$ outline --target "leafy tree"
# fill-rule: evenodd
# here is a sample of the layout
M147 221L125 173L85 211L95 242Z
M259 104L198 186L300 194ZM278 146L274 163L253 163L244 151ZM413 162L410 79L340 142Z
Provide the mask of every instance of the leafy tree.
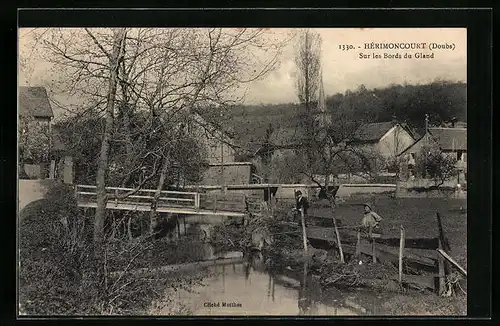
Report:
M438 187L444 184L448 180L457 175L457 170L456 165L457 161L455 157L442 152L437 146L423 146L421 149L416 159L415 169L419 175L425 178L431 178L434 182L434 187Z

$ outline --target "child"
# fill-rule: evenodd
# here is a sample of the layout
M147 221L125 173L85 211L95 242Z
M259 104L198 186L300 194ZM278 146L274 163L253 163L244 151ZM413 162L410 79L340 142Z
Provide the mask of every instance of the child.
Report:
M379 224L382 219L377 213L373 211L371 205L365 202L364 207L364 215L362 221L362 226L369 229L375 229L379 228Z

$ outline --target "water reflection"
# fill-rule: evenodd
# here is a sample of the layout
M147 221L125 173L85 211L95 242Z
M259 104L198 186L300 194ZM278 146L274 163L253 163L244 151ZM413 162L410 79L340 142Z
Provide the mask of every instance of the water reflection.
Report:
M213 275L203 280L204 285L195 287L189 291L179 290L172 297L178 298L174 305L183 305L194 315L325 315L329 316L356 315L368 313L365 309L354 303L354 299L339 292L332 296L330 291L328 298L325 296L317 278L309 273L307 262L300 270L277 271L269 268L269 261L266 261L262 255L257 253L249 256L242 264L223 264L212 267ZM168 314L167 310L163 310L158 314Z

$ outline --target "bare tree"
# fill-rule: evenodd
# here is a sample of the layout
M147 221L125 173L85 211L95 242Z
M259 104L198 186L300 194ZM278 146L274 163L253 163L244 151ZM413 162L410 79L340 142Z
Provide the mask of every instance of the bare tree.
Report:
M319 101L318 94L321 88L321 45L322 41L320 35L313 31L307 29L300 32L298 40L297 49L295 60L297 71L297 93L302 109L300 117L301 122L300 124L303 129L305 138L310 139L314 131L314 123L316 116L316 111Z
M297 73L297 94L303 109L303 114L299 116L304 133L297 151L297 157L293 162L295 173L304 175L314 183L318 185L329 201L333 215L335 206L335 190L332 191L330 177L338 175L338 172L356 170L369 171L373 169L372 164L365 150L352 145L350 141L361 124L349 118L349 111L344 108L330 108L331 117L326 117L324 112L321 112L321 121L330 123L317 123L318 105L324 101L319 97L323 95L321 73L321 39L318 34L309 30L305 30L300 33L296 59ZM339 248L341 262L345 262L335 217L333 219L335 231Z
M203 108L203 117L219 125L228 106L241 100L241 95L234 96L236 91L249 82L261 77L274 68L283 44L272 41L268 36L269 32L261 29L125 29L117 30L112 33L107 29L74 29L64 30L56 29L39 36L46 50L45 58L57 69L57 78L52 85L54 90L79 98L81 107L102 108L106 123L96 179L98 188L98 208L96 214L95 237L101 237L102 217L108 199L105 195L106 178L121 179L121 185L134 184L134 191L123 196L130 195L155 178L157 182L155 198L157 198L167 179L165 175L174 162L168 140L152 145L147 142L152 134L176 130L180 123L192 124L193 107ZM146 116L139 125L131 126L131 118L135 113ZM145 176L141 172L145 167L152 167ZM175 131L170 139L175 139Z
M109 82L106 107L106 123L102 141L96 181L97 208L96 209L94 225L94 241L96 245L101 245L104 240L104 229L105 213L107 201L106 186L106 172L108 168L108 160L114 121L114 110L118 78L118 72L120 65L120 61L123 60L123 55L125 43L126 32L125 28L113 29L113 48L110 54L103 49L104 54L109 58Z

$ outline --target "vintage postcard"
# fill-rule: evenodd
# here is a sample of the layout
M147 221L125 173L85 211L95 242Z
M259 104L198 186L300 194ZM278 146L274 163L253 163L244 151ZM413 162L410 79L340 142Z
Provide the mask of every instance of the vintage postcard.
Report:
M19 316L65 315L230 316L352 316L467 315L467 29L461 28L19 28L18 152L19 252Z

